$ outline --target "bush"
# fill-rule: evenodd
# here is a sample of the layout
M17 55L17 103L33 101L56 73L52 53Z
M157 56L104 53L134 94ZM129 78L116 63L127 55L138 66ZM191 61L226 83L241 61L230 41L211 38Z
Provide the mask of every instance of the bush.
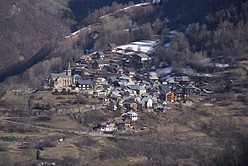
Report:
M246 136L241 136L236 142L236 143L232 145L233 144L228 145L225 150L221 153L214 159L215 163L217 166L230 165L230 166L235 165L242 166L246 166L248 162L248 157L247 159L248 153L248 137Z

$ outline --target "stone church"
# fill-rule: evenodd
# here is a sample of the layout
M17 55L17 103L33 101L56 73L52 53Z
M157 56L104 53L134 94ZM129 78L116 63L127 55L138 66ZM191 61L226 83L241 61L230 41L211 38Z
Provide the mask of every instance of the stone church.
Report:
M72 71L70 63L69 62L68 69L67 68L66 72L58 73L52 73L48 75L47 80L48 86L52 87L58 90L62 90L64 88L70 88L72 84Z

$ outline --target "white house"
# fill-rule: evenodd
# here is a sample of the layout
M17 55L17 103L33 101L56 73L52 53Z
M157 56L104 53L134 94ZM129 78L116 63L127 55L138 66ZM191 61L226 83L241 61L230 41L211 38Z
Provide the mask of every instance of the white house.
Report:
M98 127L92 128L97 131L108 132L114 131L116 129L115 124L111 123L102 123L97 126Z
M153 104L153 102L152 98L148 97L143 97L141 101L140 100L140 105L141 103L143 107L144 106L147 108L152 108Z
M151 108L153 106L153 102L151 98L149 98L146 104L147 108Z
M132 121L137 121L138 119L138 114L133 111L129 111L129 112L123 114L122 117L126 117L125 116L131 120Z

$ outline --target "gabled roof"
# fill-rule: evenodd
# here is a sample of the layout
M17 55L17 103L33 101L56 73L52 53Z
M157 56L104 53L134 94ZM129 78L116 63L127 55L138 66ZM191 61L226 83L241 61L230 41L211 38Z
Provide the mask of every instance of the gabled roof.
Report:
M196 87L191 83L189 83L186 87L185 85L185 89L195 89L200 91L200 89Z
M76 79L80 79L82 77L80 75L76 74L72 76L74 77L72 78Z
M99 56L104 56L105 55L103 51L98 51L95 53L101 55Z
M133 90L144 90L145 88L143 86L135 85L129 85L129 88Z
M114 43L109 43L109 46L112 48L116 48L118 46Z
M79 79L78 84L83 85L93 85L93 81L91 80L80 80Z
M136 72L134 68L127 68L127 71L130 72Z
M141 58L151 59L150 58L147 54L144 54L140 53L142 54L137 54L137 56L139 56Z
M135 102L135 97L130 97L123 102L128 104L129 103L130 104Z
M132 111L130 111L125 114L133 116L137 116L139 115L135 112L131 110Z
M150 100L152 100L152 98L150 97L143 97L140 102L142 104L144 104Z

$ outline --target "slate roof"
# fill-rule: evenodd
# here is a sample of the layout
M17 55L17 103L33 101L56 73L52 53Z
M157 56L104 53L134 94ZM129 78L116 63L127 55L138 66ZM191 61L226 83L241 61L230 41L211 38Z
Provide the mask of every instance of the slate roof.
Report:
M52 78L52 80L55 80L59 78L59 77L64 78L72 78L69 76L65 74L67 73L51 73L51 75L50 73L48 77Z
M128 68L127 71L130 72L136 72L134 68Z
M140 56L138 57L143 58L150 59L150 57L148 55L144 54L137 54L137 56Z
M93 81L91 80L80 80L79 79L78 84L83 85L93 85Z
M166 84L162 84L161 86L160 84L160 88L162 91L169 92L170 91L170 87Z
M109 46L112 48L116 48L118 46L114 43L109 43Z
M104 55L105 55L103 51L99 51L95 53L98 54L102 57L104 57Z

